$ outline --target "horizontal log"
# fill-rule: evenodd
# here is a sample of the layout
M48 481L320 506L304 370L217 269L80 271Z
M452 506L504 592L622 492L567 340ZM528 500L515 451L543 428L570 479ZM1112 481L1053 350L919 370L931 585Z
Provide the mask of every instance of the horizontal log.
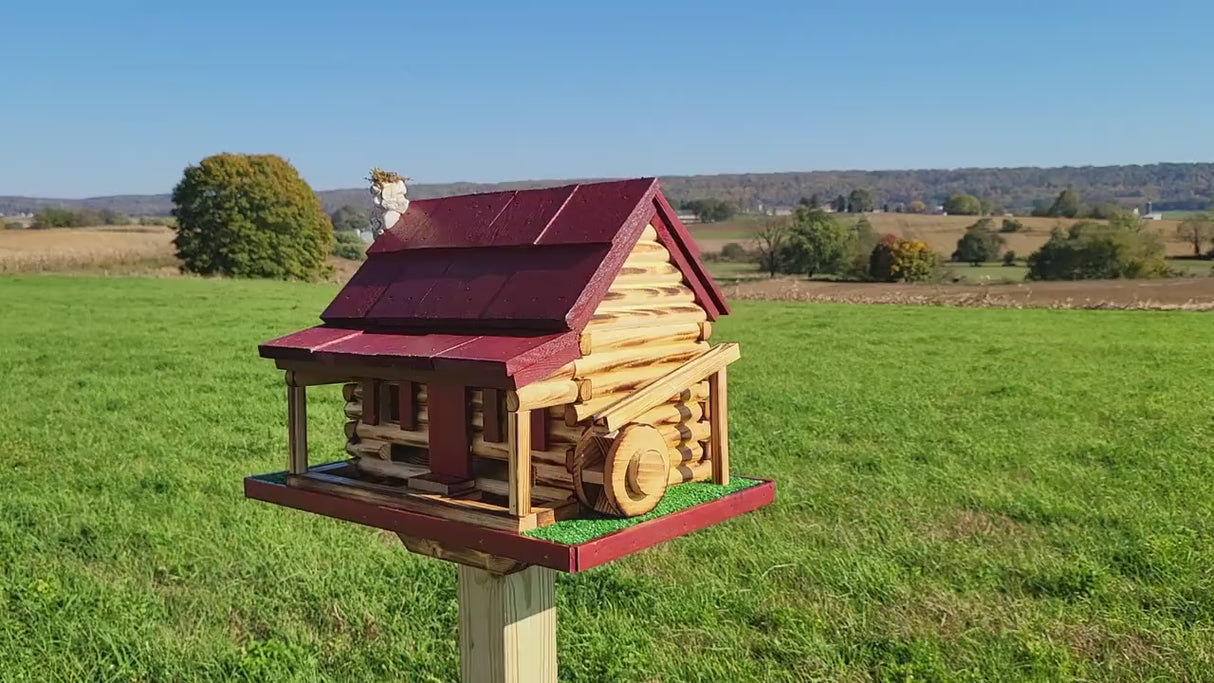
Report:
M362 392L362 383L358 383L343 385L343 396L347 402L361 400ZM417 394L415 401L416 405L425 405L428 401L428 395L425 383L419 383ZM481 407L483 398L481 389L474 389L470 391L470 405L474 407ZM571 378L572 368L571 364L568 369Z
M661 424L657 428L669 446L676 447L682 444L695 443L706 440L710 437L710 424L706 421L685 422Z
M681 360L651 364L643 366L595 374L593 380L596 390L601 391L602 395L626 393L634 391L646 386L680 367L688 359L703 355L704 351L700 351L684 356Z
M712 473L711 461L702 461L697 463L688 465L682 465L670 468L668 478L668 485L675 485L683 483L707 481L711 479Z
M548 486L535 483L531 487L532 498L548 502L558 502L567 500L574 497L574 493L569 489ZM506 497L509 493L509 482L498 479L479 477L475 481L476 487L485 492Z
M634 421L636 423L657 425L666 423L693 422L700 420L704 413L702 405L698 402L684 403L666 403L658 406L638 416Z
M575 377L582 378L589 377L593 378L597 374L654 365L658 363L667 363L682 362L708 350L709 346L698 342L665 344L661 338L651 345L633 347L593 354L574 361L575 369Z
M669 325L660 323L642 327L630 326L615 328L605 325L591 332L583 332L582 338L588 340L587 344L591 349L586 355L623 350L651 344L658 340L665 344L687 343L697 341L702 334L699 323L694 322L682 324ZM572 363L575 372L577 360Z
M348 382L351 378L349 374L339 370L317 371L287 370L284 377L286 386L301 387L327 385Z
M347 439L352 439L356 437L357 420L353 420L345 423L344 426L344 432Z
M506 409L511 412L535 409L587 400L592 394L591 382L584 379L580 381L570 380L552 380L532 383L506 393Z
M429 448L427 430L421 429L413 431L401 430L397 426L389 424L369 425L358 421L355 430L356 435L359 440L379 441L420 448Z
M670 252L661 243L654 240L640 240L634 245L632 250L629 254L626 262L639 261L651 261L670 262L671 258Z
M664 269L660 273L654 270L632 269L628 273L620 272L612 282L609 288L614 289L630 287L642 287L663 286L684 283L683 274L672 266L673 272L669 272Z
M692 442L694 443L682 444L669 448L669 459L672 467L675 466L699 462L704 459L705 455L704 445L699 442Z
M486 442L477 435L472 441L472 453L478 456L495 460L508 461L509 456L507 443L494 443ZM567 449L571 446L561 445L545 451L531 450L532 464L539 462L563 467L567 460Z
M595 308L595 313L601 313L614 310L644 307L670 307L695 305L694 293L687 287L648 287L631 289L619 290L620 297L606 298Z
M706 311L697 307L680 307L681 310L663 309L646 311L642 309L631 309L593 315L586 328L593 334L597 333L602 328L613 328L619 330L630 328L660 326L671 326L687 324L697 325L707 319Z
M375 458L362 457L355 460L355 465L358 469L377 476L391 477L407 479L430 472L429 466L397 462Z
M629 263L626 261L622 266L616 278L623 276L637 276L648 275L655 276L678 275L681 279L682 274L678 267L668 262L645 261Z
M368 439L361 439L358 441L348 441L345 446L346 453L357 458L368 457L386 460L390 459L391 455L391 445L383 441Z
M658 236L656 230L652 224L647 224L643 230L638 240L639 241L656 241Z
M356 430L357 437L362 441L395 444L425 449L429 449L428 436L425 430L411 431L401 430L392 425L369 425L358 423ZM480 433L475 431L471 443L471 452L475 455L496 460L508 460L508 444L485 442ZM532 451L532 460L557 465L564 466L567 460L566 451L567 445L559 445L547 451Z

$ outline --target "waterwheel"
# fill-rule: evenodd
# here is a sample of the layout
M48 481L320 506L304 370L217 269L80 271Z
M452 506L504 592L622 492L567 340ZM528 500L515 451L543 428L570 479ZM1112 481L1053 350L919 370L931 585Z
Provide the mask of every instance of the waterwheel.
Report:
M629 517L650 512L661 500L668 485L669 465L665 440L654 426L642 424L629 424L621 428L616 436L601 436L588 429L575 448L572 471L576 495L584 505L606 515Z

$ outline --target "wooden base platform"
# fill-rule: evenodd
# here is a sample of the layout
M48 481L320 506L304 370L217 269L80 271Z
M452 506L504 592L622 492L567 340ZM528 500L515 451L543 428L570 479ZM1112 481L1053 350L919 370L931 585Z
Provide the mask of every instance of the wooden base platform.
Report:
M523 535L519 529L486 526L478 523L481 518L454 519L433 515L434 503L426 501L416 509L402 507L393 495L392 505L385 504L374 495L346 483L317 487L313 472L327 477L345 462L310 469L307 475L288 475L284 472L247 477L244 482L246 497L384 529L412 539L417 547L427 546L436 550L429 554L458 562L457 555L507 561L511 568L486 566L487 570L502 574L530 564L570 573L583 571L760 508L774 501L776 484L772 480L756 479L759 483L712 500L670 513L576 545L569 545Z

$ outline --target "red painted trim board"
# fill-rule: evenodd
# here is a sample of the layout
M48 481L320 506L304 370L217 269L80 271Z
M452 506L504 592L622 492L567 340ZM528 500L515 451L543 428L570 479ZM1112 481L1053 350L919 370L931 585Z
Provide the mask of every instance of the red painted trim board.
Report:
M759 484L684 510L641 523L585 543L571 546L504 531L481 527L347 498L334 494L309 491L254 477L247 477L243 482L246 497L408 535L433 540L456 547L480 551L501 557L571 573L586 570L760 508L773 502L775 497L775 481L763 479Z

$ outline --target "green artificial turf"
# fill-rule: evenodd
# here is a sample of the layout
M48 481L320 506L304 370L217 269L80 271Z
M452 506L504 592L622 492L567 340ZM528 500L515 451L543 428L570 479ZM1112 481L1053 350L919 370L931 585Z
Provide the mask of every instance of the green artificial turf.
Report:
M780 491L773 505L591 570L557 577L558 643L561 681L1200 681L1214 672L1214 382L1210 370L1214 316L1189 312L1071 311L738 302L714 327L714 341L740 340L743 358L730 368L731 467L737 472L775 478ZM200 279L0 278L0 681L457 681L457 586L451 565L407 552L392 533L243 498L244 476L285 469L287 455L283 375L255 353L257 343L311 325L337 290L333 285ZM338 387L309 389L310 444L316 463L342 458L344 416Z
M734 476L727 484L719 485L703 482L683 484L669 488L661 501L651 512L631 518L608 517L597 513L555 523L549 526L528 531L524 535L570 545L580 544L623 529L703 503L715 500L726 495L759 484L758 480Z

